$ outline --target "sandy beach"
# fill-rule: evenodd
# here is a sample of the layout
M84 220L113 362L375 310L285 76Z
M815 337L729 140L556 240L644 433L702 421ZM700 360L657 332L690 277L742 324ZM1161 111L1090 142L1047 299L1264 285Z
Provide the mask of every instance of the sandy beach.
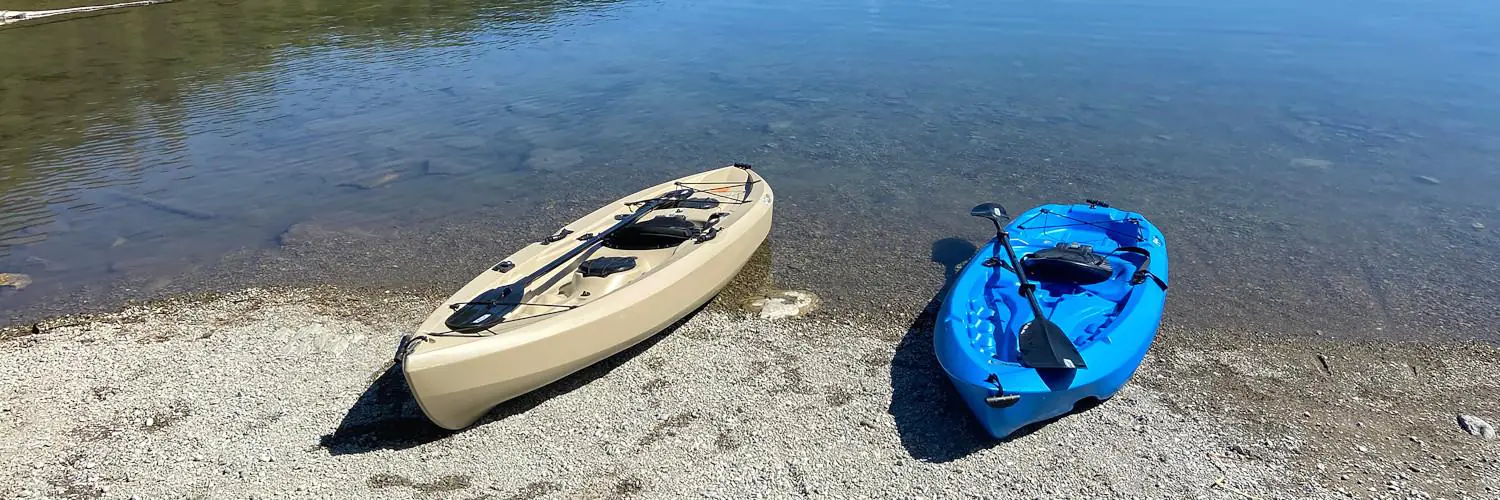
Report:
M97 498L339 498L370 496L403 498L854 497L1005 498L1500 498L1500 444L1461 431L1455 419L1458 412L1500 421L1493 373L1500 373L1500 350L1485 344L1352 343L1328 340L1289 341L1255 332L1185 332L1167 324L1133 383L1111 400L997 443L985 437L951 392L931 353L931 308L904 323L864 324L830 315L761 320L719 301L639 346L525 397L503 404L473 428L448 433L426 423L389 362L397 338L430 311L437 298L319 288L245 291L217 296L180 298L101 315L57 318L4 332L0 375L6 382L0 405L0 493L8 497Z

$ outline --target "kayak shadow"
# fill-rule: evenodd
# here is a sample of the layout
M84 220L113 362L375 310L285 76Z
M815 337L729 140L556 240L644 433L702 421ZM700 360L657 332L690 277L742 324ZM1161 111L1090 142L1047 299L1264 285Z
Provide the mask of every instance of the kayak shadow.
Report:
M1097 406L1100 402L1091 398L1082 401L1066 414L1026 426L1003 439L997 439L989 435L963 402L937 361L933 348L933 330L942 301L965 260L974 255L977 249L971 242L957 238L946 238L933 243L932 261L944 266L944 284L910 326L896 348L890 367L891 372L892 398L889 411L893 417L902 445L913 458L929 462L943 463L963 458L977 451L1024 437L1058 420Z
M331 455L359 454L383 450L400 450L442 440L462 432L444 429L432 423L425 417L406 384L399 365L389 364L350 408L336 429L319 439L319 446L328 450ZM474 424L469 429L525 412L555 397L569 393L598 379L639 355L673 332L699 312L699 308L664 330L629 348L543 387L499 405Z
M947 379L933 352L933 329L942 301L963 263L977 252L977 247L969 241L958 238L946 238L933 242L931 260L944 268L944 283L911 324L897 346L890 365L892 396L889 411L893 418L902 445L913 458L931 462L947 462L961 458L996 443L972 416Z

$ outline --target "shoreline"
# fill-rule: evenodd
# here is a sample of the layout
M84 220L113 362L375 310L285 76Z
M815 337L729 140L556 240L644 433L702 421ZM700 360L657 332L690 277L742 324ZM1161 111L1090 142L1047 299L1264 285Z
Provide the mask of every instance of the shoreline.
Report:
M897 324L869 324L826 314L772 321L737 313L731 297L717 300L669 332L497 409L475 426L452 434L427 424L387 361L399 335L429 313L432 299L393 292L365 298L355 316L344 289L263 289L171 299L106 314L53 318L33 334L28 326L3 330L0 343L13 354L0 363L9 390L0 404L0 473L7 477L0 494L113 498L240 494L327 497L350 493L414 496L523 498L721 496L756 490L779 496L1015 496L1285 498L1477 498L1500 496L1500 443L1468 435L1455 425L1455 412L1500 421L1490 374L1500 372L1500 348L1480 343L1302 340L1234 332L1186 332L1166 324L1135 379L1115 398L999 443L986 438L947 386L931 353L930 311Z

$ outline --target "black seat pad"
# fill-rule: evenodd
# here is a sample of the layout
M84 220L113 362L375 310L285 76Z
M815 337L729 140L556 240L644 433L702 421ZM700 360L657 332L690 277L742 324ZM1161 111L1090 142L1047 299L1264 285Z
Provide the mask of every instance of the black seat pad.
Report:
M619 229L609 235L602 243L606 247L625 250L641 250L667 248L673 247L698 236L702 231L702 225L682 217L672 216L658 216L651 219L635 223Z
M1091 246L1072 243L1059 243L1056 247L1034 252L1021 260L1028 278L1043 282L1079 285L1096 284L1107 280L1113 275L1113 270L1106 258L1093 252Z

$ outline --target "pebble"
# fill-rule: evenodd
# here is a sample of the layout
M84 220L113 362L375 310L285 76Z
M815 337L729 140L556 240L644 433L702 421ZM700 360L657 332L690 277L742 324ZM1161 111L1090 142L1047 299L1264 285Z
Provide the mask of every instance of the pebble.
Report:
M1478 417L1470 415L1458 414L1457 421L1460 428L1471 435L1479 437L1486 440L1494 440L1496 436L1496 432L1493 426L1484 420Z

